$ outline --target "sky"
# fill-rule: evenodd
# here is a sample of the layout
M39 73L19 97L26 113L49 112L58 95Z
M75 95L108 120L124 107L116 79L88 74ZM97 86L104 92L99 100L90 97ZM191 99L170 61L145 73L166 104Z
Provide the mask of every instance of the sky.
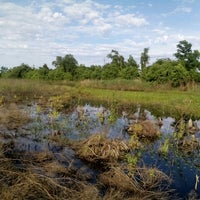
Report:
M182 40L186 40L192 44L192 49L200 50L200 0L39 0L0 0L0 66L11 67L18 66L24 63L32 67L39 67L46 63L51 68L53 68L52 63L56 58L56 56L64 56L67 54L72 54L79 64L83 64L87 66L94 65L103 65L111 61L106 57L112 50L116 50L127 60L130 54L139 63L141 53L144 48L149 48L150 63L162 58L170 58L175 59L173 56L177 49L176 45Z

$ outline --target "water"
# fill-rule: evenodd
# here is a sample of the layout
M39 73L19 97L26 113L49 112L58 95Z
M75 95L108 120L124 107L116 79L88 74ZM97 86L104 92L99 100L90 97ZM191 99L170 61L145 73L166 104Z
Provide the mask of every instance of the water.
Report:
M15 141L15 148L21 151L51 151L55 154L57 159L64 164L67 165L69 160L74 160L74 166L83 169L83 173L89 173L91 177L90 181L94 184L96 180L95 178L98 170L94 169L79 159L77 159L73 150L67 147L60 147L54 143L50 143L46 138L56 132L60 131L63 136L71 140L76 141L84 139L95 133L105 133L110 138L118 138L129 141L130 137L126 130L128 125L133 122L133 119L129 119L125 111L117 116L119 117L112 123L109 122L109 116L113 113L102 106L96 107L91 106L88 104L82 107L78 107L71 113L57 113L50 109L45 111L38 110L38 106L36 103L30 107L24 108L31 118L31 122L26 125L21 129L14 133L11 131L15 136L11 139ZM190 191L194 189L196 180L196 175L200 175L200 153L198 149L188 154L171 147L166 157L160 154L159 155L158 150L165 138L172 137L175 131L174 122L176 120L169 116L164 117L161 115L163 123L160 129L162 136L161 138L151 142L145 143L144 142L145 148L141 150L141 163L145 163L146 166L156 167L168 175L173 179L172 185L169 187L175 189L181 198L186 198ZM152 115L149 111L145 110L146 118L156 123L158 119ZM137 118L140 111L139 108L133 116ZM200 188L199 186L196 192L199 196L200 193ZM200 133L196 133L196 137L199 138ZM196 121L197 125L200 126L200 122ZM6 134L10 134L8 130Z

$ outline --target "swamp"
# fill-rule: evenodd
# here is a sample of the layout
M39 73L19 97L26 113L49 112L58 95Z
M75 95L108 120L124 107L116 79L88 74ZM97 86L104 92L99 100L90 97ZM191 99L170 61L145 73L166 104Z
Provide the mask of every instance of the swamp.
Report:
M171 90L161 91L149 88L144 91L137 91L131 90L127 91L100 87L91 87L92 83L82 83L62 82L54 83L19 80L0 80L0 197L5 200L16 199L48 199L52 200L77 199L109 200L164 199L200 199L200 193L199 177L200 173L200 102L197 88L192 91L185 91Z

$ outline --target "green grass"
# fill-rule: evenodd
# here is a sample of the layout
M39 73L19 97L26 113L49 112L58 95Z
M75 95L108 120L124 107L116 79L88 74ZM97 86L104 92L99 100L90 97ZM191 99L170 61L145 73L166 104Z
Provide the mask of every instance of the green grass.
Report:
M72 97L77 100L77 103L84 102L90 103L93 102L106 103L110 106L126 105L126 107L141 105L144 108L149 110L156 116L171 116L179 119L181 116L186 115L194 119L200 118L200 86L196 84L188 85L184 88L178 88L174 89L169 87L166 85L151 85L147 83L144 83L138 80L132 81L123 80L103 81L94 81L70 82L71 83L63 82L50 82L40 81L22 80L0 79L0 105L3 102L24 101L22 100L31 101L43 97L45 101L53 96L60 96L61 99L66 96Z
M111 102L112 100L117 101L121 104L127 104L140 105L154 112L155 115L159 115L163 114L166 115L170 115L178 118L183 115L187 115L193 118L200 118L200 97L199 93L186 91L181 91L171 90L162 92L160 91L151 92L137 91L124 91L108 90L102 89L86 88L82 88L82 92L88 93L88 100L94 100Z

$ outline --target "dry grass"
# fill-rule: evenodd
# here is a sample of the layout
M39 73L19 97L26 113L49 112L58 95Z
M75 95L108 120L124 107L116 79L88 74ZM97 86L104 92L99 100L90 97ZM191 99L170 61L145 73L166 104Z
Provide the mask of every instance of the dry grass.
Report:
M10 130L17 129L24 125L25 124L30 121L30 119L26 113L20 110L16 104L12 103L8 105L1 108L0 109L0 124L6 128Z
M199 138L196 138L195 135L191 135L187 136L184 136L182 140L179 140L178 145L178 149L182 151L187 154L190 154L194 152L195 151L200 149L200 143Z
M51 161L52 156L45 152L38 155L29 155L21 156L20 162L24 163L24 168L16 168L15 163L16 159L9 159L2 155L0 158L0 195L1 199L8 200L17 199L15 200L46 199L50 200L79 199L98 199L98 191L96 187L78 179L72 172L72 170L66 167L55 161Z
M160 134L158 127L152 122L149 120L145 120L140 122L135 123L132 125L130 125L127 131L131 134L135 134L139 137L148 138L155 138L159 136Z
M129 198L132 199L141 199L145 200L150 199L169 199L170 193L170 191L167 186L171 181L169 177L162 172L155 168L146 168L148 167L141 168L137 168L133 169L132 173L127 173L128 169L124 170L120 167L112 167L110 170L100 175L100 180L102 184L108 187L115 188L120 191L127 192L131 193L129 194L134 194L134 198Z
M122 200L120 199L129 200L134 200L141 199L139 200L156 199L170 199L169 196L170 192L166 186L171 181L168 176L167 176L156 168L145 168L147 167L140 168L136 167L132 169L130 174L129 168L121 167L118 165L112 167L108 165L108 171L106 171L99 176L99 181L96 185L88 183L89 178L86 172L73 166L73 161L63 156L64 165L62 161L57 160L55 154L51 152L45 152L21 154L7 158L3 148L0 148L0 198L6 200L28 200L35 199L58 200L67 200L65 199L76 200L78 199L83 200ZM113 144L115 145L120 144L115 141L112 144L112 140L104 139L103 141L110 145ZM102 186L107 188L104 195L100 195L100 191L102 191ZM65 165L67 161L69 165ZM21 165L16 165L17 162Z
M129 148L127 144L124 141L115 139L111 140L111 139L106 138L105 134L101 133L103 134L95 134L93 135L87 139L79 143L76 147L77 151L77 155L82 159L86 160L90 162L105 161L115 161L119 159L124 152L129 150Z

